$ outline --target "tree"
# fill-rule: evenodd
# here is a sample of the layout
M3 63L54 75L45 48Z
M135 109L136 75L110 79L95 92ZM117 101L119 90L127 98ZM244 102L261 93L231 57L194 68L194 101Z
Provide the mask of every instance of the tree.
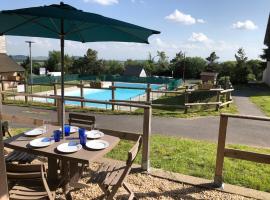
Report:
M237 76L237 79L234 81L237 83L243 84L248 82L248 78L250 73L252 73L251 70L246 63L248 59L246 56L245 52L243 48L239 48L236 54L235 55L236 60L237 64L235 72Z
M270 61L270 51L269 47L270 45L268 44L266 45L267 47L263 49L263 54L261 55L260 56L261 59L268 61Z
M61 69L61 55L60 51L56 51L54 50L49 52L48 59L45 61L44 66L46 69L46 70L51 72L56 71L60 71Z
M105 72L105 68L104 63L103 61L98 59L98 55L97 51L90 49L88 49L85 55L75 60L74 61L70 69L70 72L74 73L92 75L97 75L104 74Z
M183 52L181 51L175 54L177 55L170 61L170 69L174 72L173 75L175 77L182 77L183 79L183 72L185 63L184 62L185 56ZM182 74L178 74L177 72L180 72L179 68L181 68Z
M159 75L171 75L171 72L169 70L169 66L168 57L167 57L165 52L163 51L157 51L158 63L157 61L156 74Z
M108 60L110 61L104 61L105 70L106 74L115 75L120 75L122 74L124 70L124 66L123 63L122 63L118 61L112 60Z
M206 59L208 62L208 64L206 68L206 71L215 72L219 71L218 70L218 66L219 68L217 61L219 58L216 54L215 52L212 52L209 57L206 58Z

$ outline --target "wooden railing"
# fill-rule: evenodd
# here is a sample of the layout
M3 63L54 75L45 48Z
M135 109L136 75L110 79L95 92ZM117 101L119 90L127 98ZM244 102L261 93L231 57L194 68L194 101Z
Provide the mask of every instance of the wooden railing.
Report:
M217 187L223 187L223 171L224 157L226 157L245 160L259 163L263 163L270 164L270 155L245 151L234 149L229 148L225 148L226 140L226 136L228 123L228 119L230 118L245 119L250 120L265 121L270 122L270 118L266 117L261 117L244 115L222 114L221 113L220 118L219 133L216 160L216 166L215 173L214 182Z
M233 89L225 89L227 90L219 89L202 90L198 90L188 89L185 92L185 113L187 113L189 108L193 106L211 105L216 105L216 110L217 112L220 108L225 106L226 104L228 108L230 104L234 102L233 101L231 95L231 93L235 90ZM203 102L189 103L189 95L191 95L193 93L197 93L200 92L211 92L216 93L216 101L214 102ZM221 101L221 97L224 96L224 101Z

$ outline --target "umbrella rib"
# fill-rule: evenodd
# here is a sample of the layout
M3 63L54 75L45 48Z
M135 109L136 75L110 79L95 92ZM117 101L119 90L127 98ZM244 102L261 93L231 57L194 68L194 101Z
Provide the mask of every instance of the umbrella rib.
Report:
M59 32L54 30L51 28L47 26L36 21L32 21L32 23L36 24L42 27L55 33L59 34ZM23 18L25 18L25 17L21 15L17 15ZM38 17L37 20L41 18L39 17Z
M1 33L3 36L5 33L9 33L8 32L13 30L19 27L31 22L39 18L40 17L34 17L21 23L16 25L16 26L13 27Z
M73 33L77 33L80 38L81 38L81 42L85 42L84 38L80 32L80 31L76 32ZM75 25L72 21L71 24L74 26L72 27L77 27L76 24ZM67 31L66 36L68 33ZM84 23L83 22L83 24L84 24ZM70 32L69 31L69 33L70 33Z
M143 41L143 42L148 44L149 42L139 37L134 34L127 31L125 31L113 26L109 26L114 29L128 34L142 41Z
M81 30L79 26L77 29L70 30L69 32L66 32L66 36L67 35L71 33L75 33L86 30L92 27L93 28L95 28L101 25L94 25L96 26L90 25L92 26L88 26L85 28L81 28ZM83 24L79 25L81 26L85 24L84 22Z
M49 18L55 29L57 33L61 32L59 31L57 26L52 18Z

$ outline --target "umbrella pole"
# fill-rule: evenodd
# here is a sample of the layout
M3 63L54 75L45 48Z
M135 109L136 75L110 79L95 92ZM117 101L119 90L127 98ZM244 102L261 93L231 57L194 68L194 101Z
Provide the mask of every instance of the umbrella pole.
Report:
M62 113L61 120L62 136L64 139L64 131L65 115L65 110L64 93L64 41L65 37L64 32L64 21L65 20L61 19L61 34L60 36L61 42L60 46L61 44L61 115Z

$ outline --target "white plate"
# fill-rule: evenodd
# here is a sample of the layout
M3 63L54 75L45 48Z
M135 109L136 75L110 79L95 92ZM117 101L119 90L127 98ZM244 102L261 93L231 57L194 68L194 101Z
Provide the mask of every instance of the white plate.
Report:
M86 147L90 148L91 149L99 150L107 148L109 145L109 143L107 141L103 140L90 140L92 141L87 141L86 143Z
M88 136L86 137L90 139L95 139L100 138L104 136L104 133L98 130L92 130L91 131L87 131L84 133Z
M70 126L70 133L73 133L78 132L79 128L80 127L74 126ZM58 129L61 130L62 130L62 128Z
M35 129L25 132L24 135L29 136L37 136L42 134L46 131L44 129L40 128L35 128Z
M61 144L57 146L57 150L64 153L72 153L78 151L82 148L82 145L75 141L69 141L71 142Z
M31 141L30 142L29 144L33 147L45 147L50 145L54 143L54 139L46 137L41 137L43 138L38 138Z

